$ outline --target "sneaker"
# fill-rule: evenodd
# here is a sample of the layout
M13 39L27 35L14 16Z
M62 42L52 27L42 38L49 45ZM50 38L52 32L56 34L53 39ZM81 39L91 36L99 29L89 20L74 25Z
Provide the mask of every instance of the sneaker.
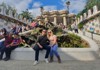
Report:
M2 60L6 61L10 60L10 58L5 58Z
M46 57L45 62L48 63L49 63L48 59Z
M34 64L34 66L38 64L38 61L35 61Z
M7 57L2 60L7 61L11 59Z

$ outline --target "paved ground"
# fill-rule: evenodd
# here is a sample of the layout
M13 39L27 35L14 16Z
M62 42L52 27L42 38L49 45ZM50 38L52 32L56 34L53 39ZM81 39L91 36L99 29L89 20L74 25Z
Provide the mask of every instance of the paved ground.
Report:
M40 62L38 65L34 66L33 65L33 61L19 61L11 60L6 62L4 61L0 61L0 70L100 70L100 59L93 61L65 61L60 64L59 64L56 62L51 63L47 64L44 62Z

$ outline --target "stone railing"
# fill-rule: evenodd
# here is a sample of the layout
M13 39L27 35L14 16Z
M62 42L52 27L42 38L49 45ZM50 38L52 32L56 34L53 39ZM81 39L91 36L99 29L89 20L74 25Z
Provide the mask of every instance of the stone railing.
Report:
M97 7L98 6L94 6L93 8L88 10L88 12L87 12L82 15L81 14L79 18L76 18L76 22L79 23L89 19L96 16L96 15L100 14L100 12Z
M100 9L99 11L97 6L92 7L94 8L87 10L89 11L85 13L84 12L82 16L81 14L79 18L76 18L75 23L80 24L78 23L82 23L86 25L86 30L89 31L90 31L91 26L93 29L94 27L94 33L100 34Z
M26 23L26 24L31 22L25 18L24 18L20 15L17 14L19 13L13 13L12 9L11 11L10 9L7 14L7 9L1 6L0 7L0 18L6 19L7 18L15 21L16 22L22 23Z

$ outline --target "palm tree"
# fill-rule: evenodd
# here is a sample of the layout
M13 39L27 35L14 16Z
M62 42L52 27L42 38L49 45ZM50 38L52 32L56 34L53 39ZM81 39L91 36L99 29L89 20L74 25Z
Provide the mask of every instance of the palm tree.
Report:
M27 8L24 12L23 10L22 13L20 15L24 16L22 17L28 19L32 19L34 17L32 15L28 10Z

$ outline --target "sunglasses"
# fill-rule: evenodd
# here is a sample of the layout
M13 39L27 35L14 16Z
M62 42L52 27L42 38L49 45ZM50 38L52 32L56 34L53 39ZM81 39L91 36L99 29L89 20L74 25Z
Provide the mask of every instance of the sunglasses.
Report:
M49 32L47 33L52 33L50 32Z

